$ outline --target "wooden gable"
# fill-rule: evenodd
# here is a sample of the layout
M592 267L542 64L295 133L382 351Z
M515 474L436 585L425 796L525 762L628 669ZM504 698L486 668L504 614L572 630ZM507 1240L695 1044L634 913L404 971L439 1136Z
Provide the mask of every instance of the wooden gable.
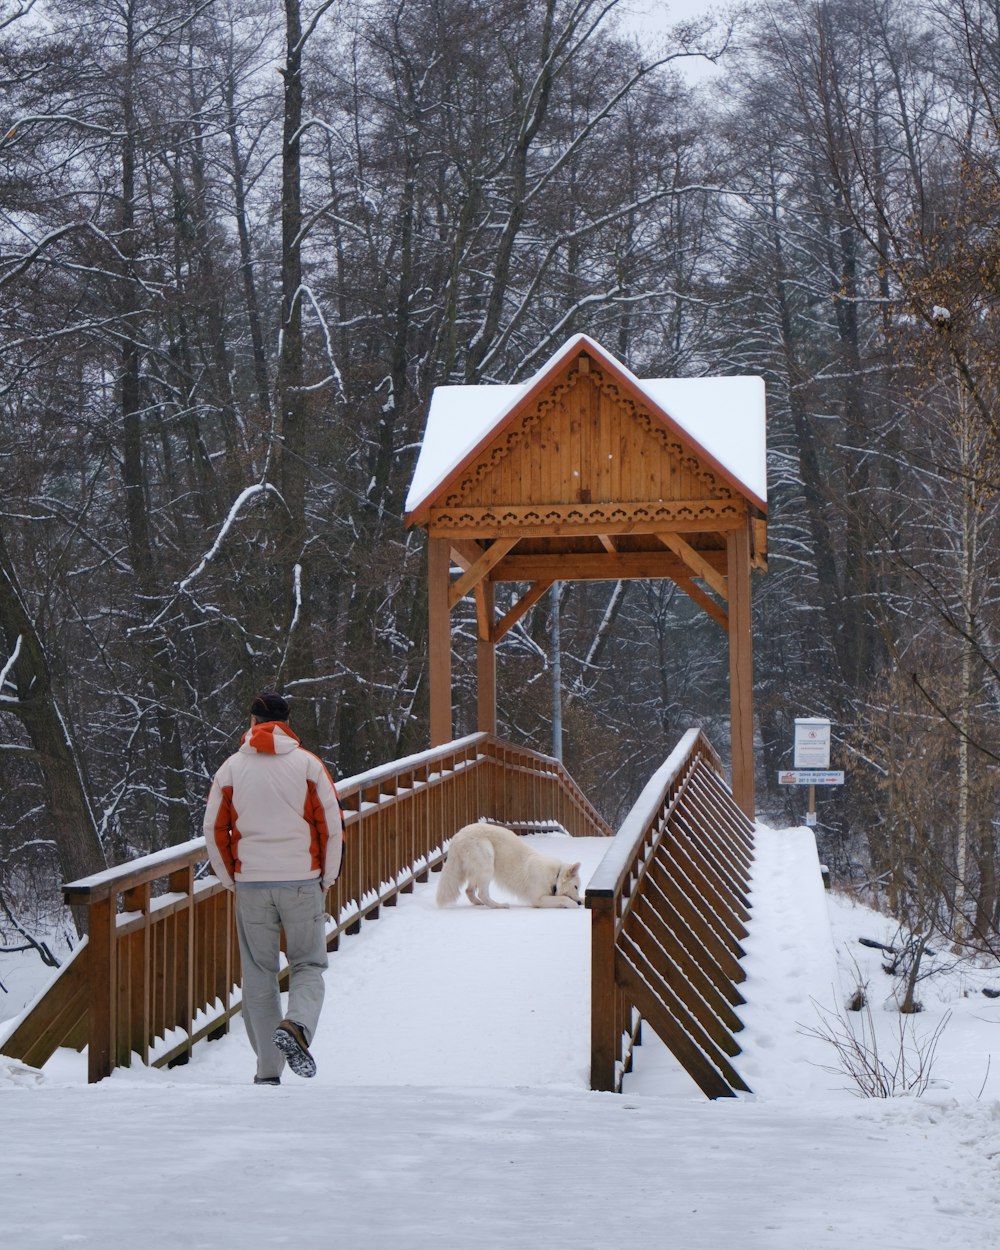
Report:
M408 520L425 524L432 533L460 536L530 536L635 533L680 528L718 529L720 522L732 524L747 516L748 502L732 476L629 382L627 376L585 348L551 374L544 375Z

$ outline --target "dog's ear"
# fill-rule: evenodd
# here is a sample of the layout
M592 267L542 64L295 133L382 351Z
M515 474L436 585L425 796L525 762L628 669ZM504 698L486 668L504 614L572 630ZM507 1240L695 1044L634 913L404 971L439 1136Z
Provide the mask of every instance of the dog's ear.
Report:
M568 875L573 876L580 876L581 863L578 862L570 866L568 871Z

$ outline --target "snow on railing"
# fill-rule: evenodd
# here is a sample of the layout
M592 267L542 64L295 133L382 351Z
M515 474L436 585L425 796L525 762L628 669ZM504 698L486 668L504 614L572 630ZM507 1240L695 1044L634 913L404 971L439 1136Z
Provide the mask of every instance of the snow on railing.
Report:
M240 968L231 893L203 870L207 856L202 837L140 858L63 886L66 902L87 909L89 920L85 953L70 962L72 974L56 978L3 1042L2 1053L40 1067L60 1045L88 1046L88 1079L96 1081L137 1058L159 1066L185 1061L196 1041L223 1035L240 1005ZM442 864L447 843L460 826L488 816L518 828L557 826L576 836L610 836L611 832L559 762L481 732L345 779L337 787L345 815L346 843L341 877L327 894L328 948L336 951L342 934L353 934Z
M735 803L714 750L700 730L690 730L646 786L588 884L584 899L592 917L591 1088L618 1091L631 1065L641 1022L645 1020L709 1098L728 1096L748 1089L730 1061L741 1052L735 1036L743 1026L734 1009L745 1002L735 986L746 977L740 965L749 912L749 875L753 846L753 825Z

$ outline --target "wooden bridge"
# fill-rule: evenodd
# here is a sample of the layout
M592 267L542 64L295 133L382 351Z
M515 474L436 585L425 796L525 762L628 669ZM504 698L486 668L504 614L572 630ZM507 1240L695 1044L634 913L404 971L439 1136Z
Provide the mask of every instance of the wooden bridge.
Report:
M747 932L752 825L735 803L716 754L700 732L690 731L649 783L621 828L614 836L558 761L479 733L349 779L339 787L346 814L347 842L344 870L328 897L330 951L443 864L447 839L464 823L487 818L525 832L560 829L574 836L609 837L608 851L586 892L592 925L591 1088L619 1090L645 1019L709 1097L728 1096L747 1088L737 1071L742 941ZM40 1068L60 1046L88 1047L88 1073L92 1083L133 1062L162 1067L186 1060L197 1043L222 1037L240 1006L240 970L232 897L208 872L204 842L200 839L64 886L65 902L89 908L89 934L23 1017L0 1051Z
M485 818L523 831L561 829L575 837L613 834L560 763L496 737L496 648L503 637L557 580L671 579L725 632L728 643L732 788L703 735L692 730L647 785L586 891L593 932L591 1082L594 1089L619 1089L645 1019L710 1098L747 1089L737 1071L742 942L747 933L754 796L750 572L766 568L766 482L763 380L756 378L639 379L595 341L578 334L524 384L435 388L404 520L427 534L429 725L431 750L339 783L348 836L344 870L328 898L331 950L442 864L448 838L465 823ZM64 886L66 903L89 910L88 937L3 1045L3 1052L39 1067L62 1045L87 1046L91 1082L134 1060L160 1065L182 1061L200 1040L221 1037L239 1006L240 969L231 896L208 872L202 839ZM451 611L468 595L475 596L477 628L477 734L453 741ZM496 588L505 582L520 595L501 616L496 612Z

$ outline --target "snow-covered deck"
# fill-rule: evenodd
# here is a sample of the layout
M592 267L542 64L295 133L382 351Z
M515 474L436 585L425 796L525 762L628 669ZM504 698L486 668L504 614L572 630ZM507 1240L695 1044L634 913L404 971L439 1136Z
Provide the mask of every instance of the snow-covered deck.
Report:
M587 1090L588 914L584 911L436 909L430 882L349 940L331 957L326 1008L314 1047L320 1072L311 1083L288 1076L277 1091L251 1086L252 1057L240 1022L226 1040L200 1046L189 1066L168 1071L126 1069L89 1088L81 1057L61 1052L40 1075L0 1060L0 1110L9 1147L0 1160L4 1241L18 1250L47 1250L62 1244L114 1246L140 1238L146 1250L211 1247L231 1240L253 1250L325 1237L409 1250L542 1244L561 1250L628 1244L710 1250L733 1243L751 1250L841 1250L847 1245L884 1250L986 1250L995 1246L1000 1204L995 1172L1000 1146L1000 1064L987 1062L1000 1034L1000 1005L982 997L970 971L928 983L922 1032L952 1008L931 1088L922 1098L862 1102L823 1068L831 1057L800 1029L816 1020L813 1002L834 1005L851 983L857 935L889 937L889 921L823 892L810 831L759 829L741 1067L754 1096L708 1103L648 1031L622 1096ZM606 841L538 838L547 850L582 859L587 877L607 847ZM861 969L870 980L877 1024L893 1030L900 1017L881 1008L891 982L879 972L877 956Z

